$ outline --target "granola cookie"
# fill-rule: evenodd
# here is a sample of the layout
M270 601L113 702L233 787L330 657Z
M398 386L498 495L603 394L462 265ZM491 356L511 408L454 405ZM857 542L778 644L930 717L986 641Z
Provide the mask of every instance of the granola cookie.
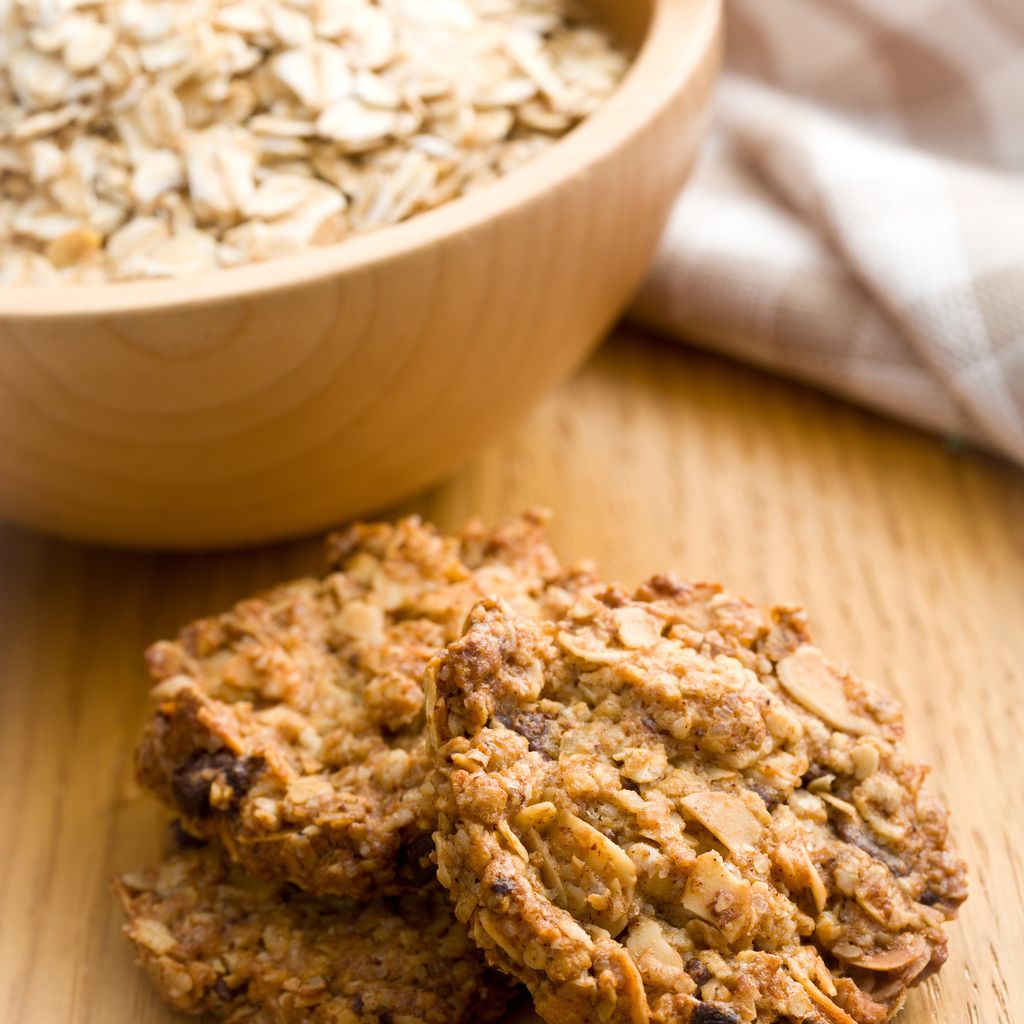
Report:
M484 959L452 914L444 891L435 883L398 901L380 899L365 903L310 897L292 887L246 877L217 846L180 851L153 868L119 878L115 884L127 918L125 930L158 993L175 1008L190 1013L206 1013L236 1024L284 1024L313 1021L352 1024L467 1024L499 1018L512 993L508 980L485 967Z
M322 578L301 579L239 604L227 613L192 623L172 642L155 643L147 653L158 708L137 753L138 779L180 815L186 829L197 837L221 840L233 859L258 876L290 881L311 893L361 898L394 892L434 874L429 861L435 810L421 787L432 765L423 727L423 671L430 658L459 634L469 608L483 596L496 593L532 615L558 615L571 602L571 590L584 576L566 576L545 541L543 514L532 513L490 531L473 522L456 536L445 536L413 517L392 525L356 525L328 540L329 572Z
M905 752L900 708L894 699L826 659L811 642L803 611L776 607L768 615L712 585L686 585L658 576L631 595L616 586L582 595L561 623L536 623L499 601L485 601L472 611L466 633L427 669L428 725L437 753L438 877L456 899L456 910L492 963L526 983L549 1024L741 1024L880 1024L899 1010L908 988L934 973L947 957L943 926L965 897L965 867L950 844L945 807L921 788L928 770Z

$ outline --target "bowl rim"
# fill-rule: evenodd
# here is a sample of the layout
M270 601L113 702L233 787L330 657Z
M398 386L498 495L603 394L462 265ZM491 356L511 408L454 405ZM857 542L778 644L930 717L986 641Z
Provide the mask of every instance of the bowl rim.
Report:
M651 0L651 15L637 53L618 88L596 112L546 150L510 174L474 192L396 224L299 253L200 274L171 278L60 285L0 285L0 326L7 320L64 321L75 318L192 310L320 283L351 271L366 271L500 219L562 187L614 153L665 107L689 79L720 32L722 0ZM54 291L59 290L59 305L54 302Z

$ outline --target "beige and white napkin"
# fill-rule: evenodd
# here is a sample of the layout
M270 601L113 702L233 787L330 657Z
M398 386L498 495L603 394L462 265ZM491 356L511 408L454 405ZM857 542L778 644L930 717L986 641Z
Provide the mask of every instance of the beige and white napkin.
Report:
M936 431L959 435L1024 462L1024 0L727 0L727 70L719 97L717 127L690 184L677 204L655 265L633 309L633 316L652 327L814 383Z

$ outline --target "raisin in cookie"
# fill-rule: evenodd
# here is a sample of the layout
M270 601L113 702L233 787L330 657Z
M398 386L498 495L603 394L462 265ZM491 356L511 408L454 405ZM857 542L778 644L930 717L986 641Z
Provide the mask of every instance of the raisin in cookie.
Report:
M484 958L454 918L444 891L435 883L400 899L354 903L337 899L319 900L288 886L247 878L218 847L184 850L150 869L120 878L115 884L126 914L125 933L135 945L140 960L161 997L181 1011L210 1014L237 1024L284 1024L313 1021L352 1024L467 1024L499 1018L512 993L508 980L485 967Z
M770 1024L879 1024L897 1012L909 987L936 971L946 958L944 926L965 896L965 868L950 844L945 808L921 788L927 769L909 758L902 745L901 711L895 700L828 661L810 641L802 611L776 608L768 615L710 585L685 586L658 576L632 596L618 587L581 595L562 623L538 623L498 601L483 601L471 614L466 633L427 669L428 725L437 754L439 829L435 835L440 879L456 899L456 911L494 964L526 983L542 1016L550 1023Z
M488 531L473 522L457 536L445 536L413 517L392 525L357 525L327 541L331 571L322 578L301 579L239 604L229 612L188 625L174 642L157 642L147 654L158 708L137 753L138 779L179 814L187 830L198 837L220 839L233 859L258 876L290 881L312 893L360 898L397 891L432 874L430 833L435 823L434 808L421 789L432 763L424 732L422 674L429 659L459 634L469 608L484 595L497 594L534 616L557 615L567 607L580 576L566 577L544 538L544 516L536 512Z

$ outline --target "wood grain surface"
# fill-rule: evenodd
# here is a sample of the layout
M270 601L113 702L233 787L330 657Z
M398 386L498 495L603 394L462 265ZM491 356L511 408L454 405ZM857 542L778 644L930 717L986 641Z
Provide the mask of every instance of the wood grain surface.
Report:
M1024 794L1019 775L1024 675L1024 476L1006 464L946 449L942 442L769 377L622 331L579 375L451 482L406 505L451 528L474 512L491 519L537 502L555 508L554 538L565 557L596 555L609 575L632 582L657 569L721 580L761 601L800 599L809 607L823 647L896 691L906 704L911 749L935 764L934 782L952 803L957 833L971 865L971 896L952 932L950 961L943 973L911 997L901 1024L1014 1024L1024 1008L1024 867L1020 852ZM244 553L180 556L118 553L63 544L8 528L0 538L0 1019L11 1024L73 1022L168 1024L178 1018L157 1004L119 935L120 915L107 888L111 875L155 855L165 815L139 793L131 778L131 749L149 710L140 653L146 643L263 585L317 566L316 540Z

